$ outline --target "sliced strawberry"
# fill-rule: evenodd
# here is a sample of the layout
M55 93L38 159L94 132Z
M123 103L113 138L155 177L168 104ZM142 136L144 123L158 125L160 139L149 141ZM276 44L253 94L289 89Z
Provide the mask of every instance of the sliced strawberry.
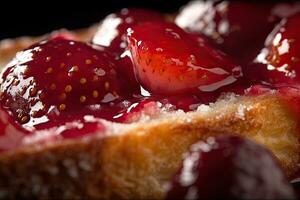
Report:
M167 95L172 94L195 93L210 92L227 85L234 83L241 75L241 68L223 54L212 47L207 43L205 39L200 40L200 36L196 39L194 35L190 35L174 24L161 22L148 22L136 26L129 30L128 35L129 47L134 65L136 75L143 87L153 93L158 94L163 94Z
M265 47L250 66L246 69L247 71L246 75L249 79L253 80L266 82L272 84L285 84L299 82L300 80L300 66L299 68L300 60L300 54L299 50L300 46L300 13L292 17L282 20L280 24L274 29L268 37L265 43Z
M203 33L217 43L221 50L236 58L245 63L251 61L263 46L263 42L269 33L282 17L290 16L300 11L300 3L286 3L282 4L276 3L267 3L240 1L218 1L194 1L185 6L178 15L175 20L178 25L183 28L192 32Z
M127 45L126 42L126 37L127 29L132 26L138 24L142 22L151 21L164 21L164 16L160 13L151 10L141 9L135 9L133 8L129 9L125 8L118 12L108 15L102 22L99 27L97 32L91 41L95 44L107 47L112 51L117 53L120 55L125 49Z
M71 111L78 110L84 105L97 104L104 104L118 99L121 94L120 82L115 70L116 67L113 59L110 54L102 49L97 49L84 43L56 38L51 40L41 42L17 54L14 60L7 66L2 75L1 88L1 103L12 112L14 117L23 124L29 122L32 124L47 120L46 114L54 113L56 114L62 111Z
M26 130L24 129L18 124L15 121L4 109L0 107L0 152L6 150L7 150L15 148L20 145L21 142L24 137L25 136L31 134Z
M164 21L165 19L163 15L155 11L143 9L133 8L128 9L124 8L118 12L108 15L101 23L97 31L92 40L94 44L103 46L116 54L116 58L118 61L117 69L118 73L123 75L122 78L126 83L124 83L136 91L140 90L136 81L131 60L126 53L121 56L121 55L126 49L127 45L126 36L128 28L133 26L142 22L151 21Z

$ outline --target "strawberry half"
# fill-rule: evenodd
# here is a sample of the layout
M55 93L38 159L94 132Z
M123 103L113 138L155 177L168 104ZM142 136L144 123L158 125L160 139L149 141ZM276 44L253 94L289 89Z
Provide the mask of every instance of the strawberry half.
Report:
M79 110L85 105L109 103L119 98L121 92L120 83L116 73L114 60L109 53L101 49L97 49L89 45L83 43L59 38L55 38L47 41L43 41L23 51L18 53L13 61L7 65L2 75L1 85L0 89L1 93L1 102L5 108L10 110L15 118L23 124L29 122L35 124L43 121L47 121L47 115L55 113L56 114L62 111L74 111Z
M164 21L165 17L161 13L154 11L145 9L133 8L124 8L118 12L110 14L103 20L99 26L97 31L92 40L93 44L99 45L105 47L116 55L116 58L119 63L117 70L118 73L123 75L122 78L126 82L125 85L127 85L131 88L138 92L139 88L137 81L136 81L133 69L133 65L130 59L127 54L123 54L127 47L127 43L126 39L127 29L137 24L148 21Z
M261 52L256 58L253 63L248 66L246 75L249 79L254 80L261 82L266 82L272 84L280 84L299 83L300 79L299 77L300 71L300 66L299 68L300 60L300 51L299 53L300 45L300 13L292 17L282 20L280 24L271 32L267 39L265 43L265 48L261 50Z
M174 24L161 22L148 22L136 26L129 30L128 35L128 41L136 75L143 87L153 93L160 94L183 94L187 92L191 94L215 91L219 88L234 83L241 75L241 67L237 65L222 53L208 44L204 38L189 34Z

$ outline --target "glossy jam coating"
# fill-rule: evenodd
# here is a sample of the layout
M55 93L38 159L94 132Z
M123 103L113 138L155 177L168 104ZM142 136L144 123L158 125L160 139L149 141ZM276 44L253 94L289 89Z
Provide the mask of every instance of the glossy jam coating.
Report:
M101 119L97 118L93 116L89 115L78 116L74 115L74 116L67 118L62 118L58 121L53 120L47 123L37 125L34 130L32 134L28 136L23 139L23 144L26 145L33 143L40 143L59 140L64 139L68 139L72 138L83 137L87 135L97 134L102 135L106 129L101 120Z
M183 8L176 18L175 21L179 26L192 32L203 33L217 43L220 49L244 63L249 62L259 51L263 47L263 43L266 37L273 28L280 20L283 17L290 16L299 11L300 9L300 4L296 3L268 3L244 1L193 1Z
M32 125L39 122L48 120L47 115L53 113L64 111L81 109L84 105L99 104L105 104L113 101L119 98L120 94L127 91L124 88L120 89L121 85L116 73L114 60L109 53L101 49L97 49L83 43L56 38L47 41L43 41L17 54L14 60L7 66L2 75L1 88L1 102L3 106L11 111L16 119L23 124L28 123Z
M171 95L186 94L191 94L214 91L222 87L236 82L238 78L242 76L241 67L233 62L221 52L215 49L209 45L205 38L189 34L174 24L161 22L147 22L136 26L128 30L128 39L131 55L134 65L136 76L144 88L155 94Z
M49 113L47 116L48 120L37 124L33 126L26 124L21 127L5 110L0 110L0 127L2 131L0 133L0 151L8 150L25 145L46 143L61 140L87 136L88 135L97 134L100 136L105 133L106 128L102 121L104 119L115 122L126 123L135 122L141 120L154 118L163 113L180 109L187 111L196 109L201 102L201 100L196 97L190 97L180 96L168 98L161 96L153 96L151 97L138 97L127 100L124 100L103 106L97 104L84 106L82 108L73 110L66 112Z
M18 147L24 137L25 136L30 134L30 132L24 129L18 124L15 121L12 116L9 115L4 109L0 107L0 152L6 150L12 149Z
M116 122L127 123L134 122L144 118L153 118L157 117L164 112L168 112L178 110L189 111L196 110L199 105L202 104L205 99L192 95L168 96L170 97L163 96L153 95L149 97L132 98L134 99L122 101L122 104L127 103L126 109L120 110L117 114L113 116L111 120Z
M261 146L249 140L234 136L221 136L216 138L208 138L207 142L200 141L191 146L191 151L184 159L180 169L174 178L170 189L167 194L167 199L257 199L294 199L294 194L292 189L285 177L281 169L276 162L270 152Z
M34 144L50 143L55 141L74 138L88 136L86 135L98 134L98 136L102 136L106 129L101 120L92 116L88 115L80 117L74 116L68 119L62 118L58 121L51 121L47 123L38 125L34 128L30 126L29 131L19 125L15 123L11 116L10 116L4 111L0 109L0 118L1 116L0 125L1 130L0 139L0 152L14 149L18 147L23 146Z
M97 31L92 40L92 44L103 46L114 54L118 63L116 68L117 72L121 74L121 80L127 85L137 91L137 86L138 84L135 78L133 69L133 65L130 58L128 54L124 53L127 47L127 43L126 39L127 29L133 26L142 22L149 21L164 21L165 19L164 15L155 11L145 9L131 8L130 9L124 8L118 12L108 15L100 24Z
M265 42L265 49L264 47L251 65L246 70L246 76L253 80L268 83L273 85L280 84L284 84L299 83L300 79L299 77L300 69L299 65L300 63L300 54L299 50L300 46L300 13L292 17L283 19L274 29L267 38Z

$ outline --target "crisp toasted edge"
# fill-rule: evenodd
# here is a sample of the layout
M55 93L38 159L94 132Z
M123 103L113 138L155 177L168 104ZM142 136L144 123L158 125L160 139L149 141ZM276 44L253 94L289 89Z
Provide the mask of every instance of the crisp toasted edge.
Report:
M17 150L0 154L0 196L13 198L20 197L47 197L66 198L85 197L105 199L121 198L128 199L163 199L168 182L179 167L183 154L187 152L190 145L201 139L206 139L212 136L228 134L239 135L252 139L268 148L276 157L287 175L291 176L298 170L299 156L299 140L297 121L293 114L283 102L275 96L269 95L257 97L242 97L221 101L210 107L202 106L197 112L183 113L174 113L146 122L135 123L128 125L110 124L105 137L101 134L91 137L59 142L40 146L32 146Z

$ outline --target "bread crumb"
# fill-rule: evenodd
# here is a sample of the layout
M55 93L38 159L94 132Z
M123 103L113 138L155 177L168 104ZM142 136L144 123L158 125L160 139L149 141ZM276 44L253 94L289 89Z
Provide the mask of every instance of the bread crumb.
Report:
M236 117L240 119L245 120L245 113L246 107L247 106L243 105L240 104L237 109L236 113Z

